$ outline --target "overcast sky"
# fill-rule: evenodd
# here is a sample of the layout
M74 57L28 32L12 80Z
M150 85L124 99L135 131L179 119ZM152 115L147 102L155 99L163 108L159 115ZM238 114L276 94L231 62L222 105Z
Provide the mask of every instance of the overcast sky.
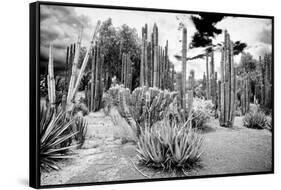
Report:
M167 39L169 42L169 58L174 63L176 71L181 71L181 63L175 59L174 55L181 55L181 43L182 33L178 28L180 19L187 26L187 42L190 43L192 35L197 31L190 18L191 14L183 14L151 12L119 10L88 8L78 8L62 6L51 6L41 5L41 56L47 58L48 54L48 46L51 41L54 45L54 61L58 67L65 59L66 46L77 41L79 31L83 26L83 34L82 45L87 47L96 24L97 20L103 21L111 17L113 24L116 27L126 24L137 30L139 36L141 36L141 29L147 22L150 34L154 23L157 23L159 34L159 45L164 46ZM231 40L244 42L248 45L245 51L251 53L257 60L259 55L263 55L271 51L271 36L272 32L271 20L265 19L238 17L226 17L215 26L220 29L227 29L230 34ZM201 78L205 69L205 63L204 59L198 59L188 62L187 67L194 70L196 79ZM195 48L197 49L188 50L187 55L189 57L202 53L203 48ZM215 70L218 71L220 63L220 53L215 53ZM223 41L223 34L219 34L212 42L219 43ZM237 64L240 60L240 56L235 56L235 61Z

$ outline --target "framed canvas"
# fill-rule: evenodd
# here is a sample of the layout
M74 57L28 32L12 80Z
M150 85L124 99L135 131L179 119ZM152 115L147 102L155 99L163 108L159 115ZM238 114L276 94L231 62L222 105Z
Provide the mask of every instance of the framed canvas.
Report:
M274 18L270 16L160 9L46 2L35 2L30 4L30 186L35 188L67 186L74 186L153 181L241 175L266 174L274 173Z

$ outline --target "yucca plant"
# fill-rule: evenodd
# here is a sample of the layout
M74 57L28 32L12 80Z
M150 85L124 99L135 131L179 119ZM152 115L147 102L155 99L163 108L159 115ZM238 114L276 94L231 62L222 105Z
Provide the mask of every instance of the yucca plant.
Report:
M255 112L250 112L245 115L243 119L243 125L248 128L259 129L267 129L268 127L268 121L267 117L264 112L260 111L253 111Z
M141 164L151 167L161 169L168 171L174 170L184 172L190 169L195 166L198 162L202 153L201 147L203 140L201 135L197 133L191 126L190 119L185 123L180 123L177 121L166 118L163 121L157 122L154 126L150 128L146 128L142 129L137 146L137 155Z
M65 112L61 111L55 114L55 108L51 107L46 107L42 106L40 112L40 166L42 170L49 171L53 169L56 170L60 169L58 163L61 159L71 158L73 155L70 150L75 147L78 145L70 145L72 137L78 133L71 133L69 129L72 124L73 124L73 120L67 121Z

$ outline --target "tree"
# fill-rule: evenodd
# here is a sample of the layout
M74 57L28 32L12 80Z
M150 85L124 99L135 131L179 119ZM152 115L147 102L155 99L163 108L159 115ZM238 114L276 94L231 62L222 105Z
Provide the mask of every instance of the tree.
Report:
M141 42L141 41L137 34L137 32L135 28L131 28L127 25L125 24L118 28L118 39L120 43L120 52L119 56L121 56L123 52L124 53L130 53L130 58L133 62L132 69L133 76L132 77L132 83L133 81L132 87L133 89L139 86L140 61L141 47L140 48ZM121 67L116 74L117 77L120 81L121 71Z
M101 54L105 55L104 56L104 63L102 67L103 73L104 84L106 89L110 88L111 78L115 75L116 75L118 70L119 56L120 51L117 33L116 28L113 26L111 17L102 23L99 32L99 36L98 41L100 49Z

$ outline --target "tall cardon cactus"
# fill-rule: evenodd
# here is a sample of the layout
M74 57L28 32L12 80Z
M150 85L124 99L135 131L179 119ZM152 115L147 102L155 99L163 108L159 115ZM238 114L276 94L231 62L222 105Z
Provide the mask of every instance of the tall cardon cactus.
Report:
M220 106L220 125L223 126L228 127L232 127L235 115L235 105L236 87L235 83L236 79L234 66L233 53L233 43L230 39L230 36L227 31L225 31L224 35L224 45L222 49L221 71L221 80L220 84L221 88L220 93L221 93L220 97L221 99Z

